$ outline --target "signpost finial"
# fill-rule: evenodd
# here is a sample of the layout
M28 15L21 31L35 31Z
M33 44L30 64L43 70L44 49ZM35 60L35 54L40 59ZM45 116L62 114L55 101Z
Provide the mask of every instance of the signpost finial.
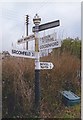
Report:
M39 14L36 14L33 19L33 22L36 26L38 24L39 25L41 21L41 18L37 15Z

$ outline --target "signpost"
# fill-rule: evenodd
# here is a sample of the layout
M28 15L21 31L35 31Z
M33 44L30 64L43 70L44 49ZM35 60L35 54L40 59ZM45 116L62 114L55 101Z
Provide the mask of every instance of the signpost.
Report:
M35 114L39 116L40 110L40 71L39 66L40 68L39 63L40 59L39 52L39 48L38 44L39 38L38 34L39 30L39 25L41 21L41 17L40 19L39 16L36 14L33 19L33 21L35 25L35 33L34 31L35 37L35 49L36 53L35 64L35 108L34 106L35 110Z
M61 26L60 25L60 21L58 20L50 22L43 24L39 25L39 31L45 30L48 29L55 27ZM34 26L32 30L34 32L35 32L36 26Z
M37 116L38 115L40 111L40 70L47 69L51 69L55 66L50 62L40 62L40 57L47 56L49 55L47 54L51 52L53 48L56 48L61 47L61 41L56 39L56 34L52 34L39 38L39 32L43 30L49 29L54 27L58 27L60 25L60 21L58 20L51 22L39 25L41 21L41 17L40 19L39 16L38 17L37 13L33 19L33 21L35 25L33 28L33 30L34 34L32 35L27 36L18 40L17 43L20 44L24 42L29 41L35 40L35 51L27 50L23 50L11 49L13 50L9 53L13 56L18 57L31 58L35 59L35 108L34 106L35 110Z
M24 50L12 49L12 52L11 50L10 55L17 57L32 58L36 59L35 58L35 52L33 51L28 50Z
M40 38L39 40L39 44L44 44L58 40L57 39L57 37L56 33L55 33L48 35Z
M33 34L28 36L27 36L18 40L17 43L20 44L21 44L27 41L31 41L35 39L35 35Z
M39 44L39 50L48 49L61 47L61 41L60 40L56 41L58 40L51 42L44 44Z

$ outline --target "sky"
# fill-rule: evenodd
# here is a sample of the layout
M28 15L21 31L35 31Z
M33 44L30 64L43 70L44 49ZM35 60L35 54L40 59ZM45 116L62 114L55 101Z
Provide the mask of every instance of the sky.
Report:
M8 50L12 48L12 44L13 42L13 47L16 48L20 47L25 48L25 46L24 44L20 45L17 44L17 40L21 38L23 35L25 38L26 34L26 30L25 17L28 13L29 17L29 35L33 34L32 29L33 25L34 27L33 20L33 19L36 13L40 16L41 20L41 23L39 24L42 24L53 21L58 20L60 20L60 26L47 30L40 32L40 35L46 35L50 34L54 32L57 32L57 39L62 39L68 37L74 38L79 37L81 40L81 2L80 0L75 2L76 1L70 2L64 2L66 1L60 2L61 1L55 2L48 2L48 0L46 0L39 2L22 2L13 2L13 0L6 2L0 2L0 44L0 51L3 50ZM29 49L32 49L33 45L32 43L29 43Z

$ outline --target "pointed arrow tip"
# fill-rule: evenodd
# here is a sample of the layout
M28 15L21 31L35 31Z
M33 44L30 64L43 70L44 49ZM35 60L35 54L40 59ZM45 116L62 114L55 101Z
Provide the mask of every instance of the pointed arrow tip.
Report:
M51 63L51 70L54 66L53 63Z

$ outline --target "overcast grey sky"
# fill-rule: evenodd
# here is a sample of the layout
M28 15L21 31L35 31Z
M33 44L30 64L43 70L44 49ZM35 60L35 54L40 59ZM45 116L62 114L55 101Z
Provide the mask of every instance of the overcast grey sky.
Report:
M2 38L2 50L9 50L11 47L12 41L17 47L16 41L22 37L22 35L25 36L25 15L28 14L29 16L29 35L32 34L32 27L34 26L33 22L33 18L36 13L41 17L41 24L48 22L50 22L59 19L60 21L60 25L59 27L48 30L42 32L42 34L50 34L54 32L54 31L57 32L58 37L61 38L71 37L74 38L78 37L81 38L81 3L80 1L74 2L48 2L47 0L44 2L8 2L0 3L0 23L0 42ZM1 49L1 44L0 46L0 51Z

